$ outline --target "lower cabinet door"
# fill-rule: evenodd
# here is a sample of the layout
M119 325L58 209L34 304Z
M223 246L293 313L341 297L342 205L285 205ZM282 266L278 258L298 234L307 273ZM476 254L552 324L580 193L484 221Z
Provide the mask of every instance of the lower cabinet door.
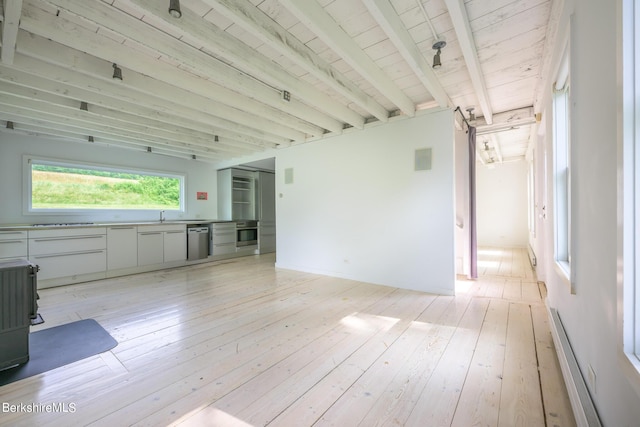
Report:
M39 266L38 279L42 280L86 274L102 272L106 270L106 250L91 251L75 253L44 255L39 255L30 257L31 261Z
M138 265L140 266L156 264L160 264L164 262L163 246L164 246L163 232L159 231L157 232L144 232L138 233Z

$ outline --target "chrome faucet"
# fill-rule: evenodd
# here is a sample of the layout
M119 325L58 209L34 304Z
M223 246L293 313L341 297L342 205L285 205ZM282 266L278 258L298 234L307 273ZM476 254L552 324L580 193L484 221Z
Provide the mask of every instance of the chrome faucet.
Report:
M166 211L162 210L160 212L160 221L161 223L164 222L165 218L164 217L164 212Z

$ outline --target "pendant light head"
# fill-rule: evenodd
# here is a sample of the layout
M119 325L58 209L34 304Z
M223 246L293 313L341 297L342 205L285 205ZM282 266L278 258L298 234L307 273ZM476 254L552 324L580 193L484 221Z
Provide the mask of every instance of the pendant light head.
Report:
M116 79L123 80L122 74L122 70L118 67L116 63L112 63L114 64L112 65L114 70L113 74L113 78Z
M433 59L433 68L436 69L440 68L442 66L441 61L441 49L446 46L446 42L443 40L436 40L432 46L433 49L437 51Z
M182 14L181 12L179 0L170 0L169 4L169 8L168 11L171 16L175 18L180 18Z

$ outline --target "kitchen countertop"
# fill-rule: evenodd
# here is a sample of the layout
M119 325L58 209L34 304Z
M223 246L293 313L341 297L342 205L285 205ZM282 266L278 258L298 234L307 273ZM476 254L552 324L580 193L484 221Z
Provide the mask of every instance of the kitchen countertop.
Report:
M176 220L154 221L131 221L109 222L76 222L54 223L32 224L10 224L0 225L0 231L7 230L30 230L49 229L68 228L91 227L130 226L160 225L183 224L198 224L221 223L225 223L236 222L232 220L193 219L191 220Z

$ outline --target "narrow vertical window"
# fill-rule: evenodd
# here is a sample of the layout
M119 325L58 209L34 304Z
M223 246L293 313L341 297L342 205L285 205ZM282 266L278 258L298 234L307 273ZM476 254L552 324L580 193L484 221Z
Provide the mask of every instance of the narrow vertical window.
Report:
M553 144L554 166L554 211L555 261L568 278L570 277L571 247L571 223L571 184L570 161L570 122L569 99L569 87L566 77L563 82L556 83L553 99L553 111L554 125Z

